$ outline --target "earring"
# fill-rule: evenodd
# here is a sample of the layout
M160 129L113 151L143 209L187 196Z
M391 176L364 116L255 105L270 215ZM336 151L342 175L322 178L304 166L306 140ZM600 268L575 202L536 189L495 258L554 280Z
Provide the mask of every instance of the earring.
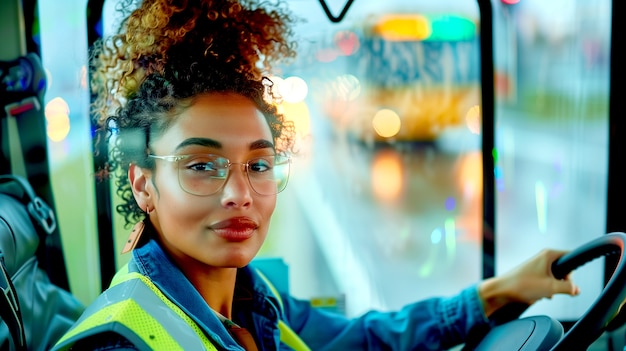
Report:
M142 234L145 227L145 225L143 221L139 221L141 222L136 223L133 228L123 249L121 253L124 254L133 250L137 244L141 235Z

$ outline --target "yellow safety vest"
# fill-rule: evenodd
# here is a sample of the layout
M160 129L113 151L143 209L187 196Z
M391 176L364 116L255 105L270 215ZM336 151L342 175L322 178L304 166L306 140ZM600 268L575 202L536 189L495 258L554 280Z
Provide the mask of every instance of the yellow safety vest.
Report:
M90 335L94 335L104 331L113 331L125 337L141 350L204 350L211 351L217 349L196 323L191 318L169 299L145 276L137 272L129 272L127 264L114 277L110 287L102 295L95 304L91 305L81 318L59 341L52 350L56 351L67 350L78 340ZM284 321L279 320L280 341L296 351L311 351L308 347L290 327ZM283 308L280 296L272 284L259 270L256 272L262 277L278 300L281 308ZM142 296L138 301L131 296Z

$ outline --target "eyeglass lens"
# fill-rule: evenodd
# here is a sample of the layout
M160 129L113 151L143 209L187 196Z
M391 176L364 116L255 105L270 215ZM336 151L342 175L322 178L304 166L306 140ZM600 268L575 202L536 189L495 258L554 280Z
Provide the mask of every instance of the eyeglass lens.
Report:
M197 195L210 195L216 193L225 183L228 178L230 167L242 163L230 163L228 159L215 155L194 155L194 156L180 160L178 166L179 181L182 188L189 193ZM245 164L245 171L250 185L254 191L261 195L273 195L278 193L283 190L286 186L289 175L289 158L283 156L274 155L259 157L249 160Z

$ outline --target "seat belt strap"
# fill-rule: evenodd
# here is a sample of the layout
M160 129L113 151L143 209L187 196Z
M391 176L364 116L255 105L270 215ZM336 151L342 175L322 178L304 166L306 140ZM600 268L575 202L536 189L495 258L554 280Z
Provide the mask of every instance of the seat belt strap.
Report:
M4 109L7 118L14 117L16 121L26 175L30 184L35 191L51 209L55 209L55 205L50 178L50 171L48 161L46 122L42 105L46 81L44 71L39 57L34 52L9 63L3 64L9 67L3 70L3 90L7 90L5 96L13 99L4 100ZM48 228L44 227L47 235L40 236L41 243L37 253L40 262L44 267L52 283L68 291L70 289L60 235L57 226ZM8 136L9 131L2 128L3 139ZM10 150L3 150L4 155L10 155ZM3 149L7 147L6 143L2 143Z

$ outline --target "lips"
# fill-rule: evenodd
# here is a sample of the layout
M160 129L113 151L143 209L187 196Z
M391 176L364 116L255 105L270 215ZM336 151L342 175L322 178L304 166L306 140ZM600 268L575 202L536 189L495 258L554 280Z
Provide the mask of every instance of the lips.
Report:
M254 221L247 217L235 217L214 224L210 226L210 229L214 231L220 237L228 241L242 241L250 238L258 227L258 224Z

